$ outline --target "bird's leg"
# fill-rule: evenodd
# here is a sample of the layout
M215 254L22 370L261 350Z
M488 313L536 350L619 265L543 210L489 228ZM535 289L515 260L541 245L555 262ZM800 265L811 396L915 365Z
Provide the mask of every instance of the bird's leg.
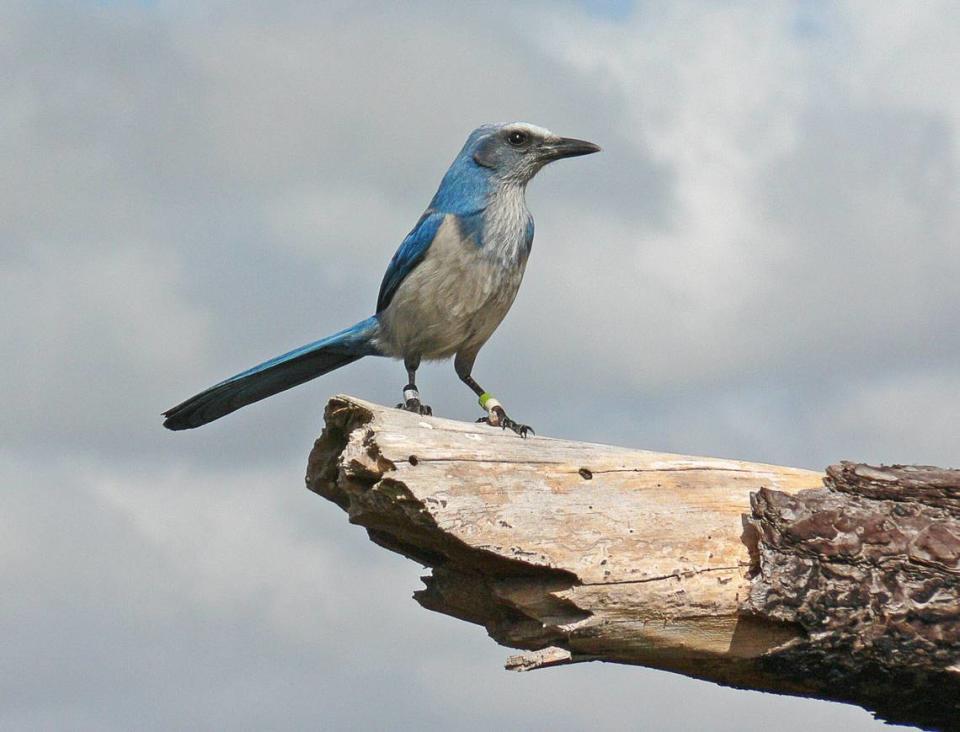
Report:
M476 353L467 355L457 354L455 361L455 368L458 376L465 384L471 388L478 397L480 406L487 412L487 417L478 418L477 422L484 422L493 426L499 426L503 429L509 429L524 438L535 433L530 426L516 422L508 416L499 401L481 387L472 377L471 372Z
M405 358L405 366L407 370L408 382L403 391L404 397L404 402L397 405L397 408L423 415L432 415L432 410L430 406L421 403L419 392L415 383L416 370L418 369L420 362L420 358Z

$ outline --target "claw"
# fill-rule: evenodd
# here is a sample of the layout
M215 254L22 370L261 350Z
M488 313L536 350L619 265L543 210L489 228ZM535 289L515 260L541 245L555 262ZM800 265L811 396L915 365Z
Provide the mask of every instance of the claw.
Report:
M535 431L528 425L518 423L508 417L503 409L499 406L495 406L487 417L482 417L477 420L478 423L485 423L495 427L498 426L504 430L509 429L517 434L522 438L526 438L529 435L535 435Z
M523 438L525 438L529 435L535 435L535 431L528 425L518 423L508 417L505 417L501 425L505 429L510 429Z
M428 405L423 404L417 399L411 399L406 401L406 403L397 403L396 408L406 411L425 416L432 416L432 408Z

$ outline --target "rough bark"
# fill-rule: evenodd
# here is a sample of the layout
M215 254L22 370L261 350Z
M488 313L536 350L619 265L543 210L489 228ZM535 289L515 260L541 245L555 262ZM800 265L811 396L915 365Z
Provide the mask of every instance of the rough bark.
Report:
M810 684L814 692L825 697L856 702L890 721L942 728L960 728L960 471L921 466L874 467L846 462L827 468L826 489L788 495L763 488L752 497L750 546L755 548L755 573L744 611L802 626L806 636L760 657L762 667L782 678Z
M341 396L328 403L325 430L309 456L307 487L341 506L379 544L432 568L416 598L424 607L484 626L497 642L526 652L509 658L506 667L521 670L592 660L639 664L738 686L855 702L894 720L947 728L955 724L960 677L958 578L960 555L960 473L929 468L874 469L846 464L830 468L824 489L822 473L739 461L674 455L536 437L525 440L488 426L423 417Z

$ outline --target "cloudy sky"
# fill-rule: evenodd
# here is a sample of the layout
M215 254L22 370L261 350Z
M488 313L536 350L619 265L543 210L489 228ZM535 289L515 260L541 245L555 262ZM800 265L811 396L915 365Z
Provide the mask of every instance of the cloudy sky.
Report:
M604 153L551 166L529 188L538 233L525 282L511 314L481 355L474 374L539 434L818 468L840 459L960 465L960 178L958 174L960 7L955 1L404 3L7 2L0 3L0 283L6 315L0 324L0 639L0 727L7 729L327 728L746 729L877 728L867 713L852 707L741 692L648 670L592 664L519 675L501 670L505 654L479 628L421 610L410 598L422 568L373 546L338 508L303 490L304 467L327 397L340 391L394 404L406 379L398 363L370 359L190 433L162 431L159 412L222 377L370 315L384 266L429 199L468 132L482 122L522 119L602 144ZM474 400L447 364L423 368L420 388L438 413L467 420L479 416Z

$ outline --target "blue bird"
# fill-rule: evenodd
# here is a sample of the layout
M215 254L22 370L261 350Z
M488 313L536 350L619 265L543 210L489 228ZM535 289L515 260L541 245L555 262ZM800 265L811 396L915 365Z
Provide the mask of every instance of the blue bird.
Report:
M509 418L502 405L475 381L471 372L478 353L508 312L519 289L534 237L534 223L525 201L525 186L543 166L558 159L595 153L601 149L593 143L558 136L541 127L519 122L501 125L484 125L473 131L445 175L426 211L395 252L382 281L374 315L340 332L277 357L227 379L165 412L164 426L173 430L196 428L243 407L370 355L403 359L409 379L400 408L422 414L433 413L421 400L414 377L422 359L437 360L453 357L456 375L475 392L487 416L480 420L526 436L532 429Z

